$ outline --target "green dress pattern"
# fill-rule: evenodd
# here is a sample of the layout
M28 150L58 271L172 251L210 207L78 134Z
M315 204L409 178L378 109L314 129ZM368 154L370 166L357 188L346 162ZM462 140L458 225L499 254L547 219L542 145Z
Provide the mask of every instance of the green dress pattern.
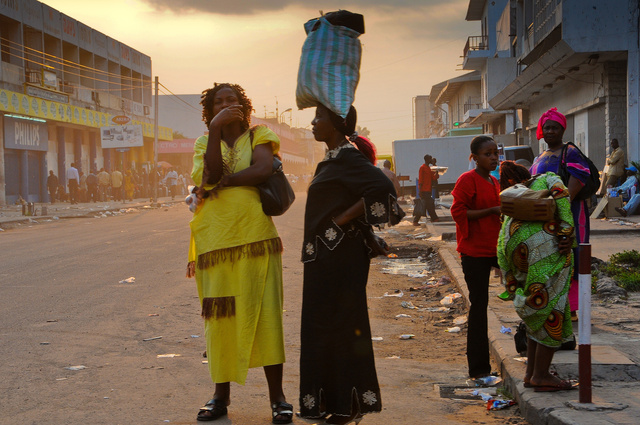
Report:
M506 216L499 235L497 254L506 290L499 298L513 300L516 311L525 323L528 337L541 344L551 347L558 347L564 342L570 340L573 335L568 297L573 265L573 253L561 254L558 250L558 239L563 236L573 237L574 223L571 210L568 190L556 174L550 172L537 176L528 188L535 190L549 190L551 195L556 201L556 212L554 221L522 221Z

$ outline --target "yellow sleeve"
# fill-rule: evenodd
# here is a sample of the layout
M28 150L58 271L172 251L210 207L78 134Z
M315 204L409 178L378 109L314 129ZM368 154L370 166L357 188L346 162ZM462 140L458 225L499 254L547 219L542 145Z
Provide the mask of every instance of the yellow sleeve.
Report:
M200 186L202 182L202 177L204 166L204 155L206 151L208 140L208 136L200 136L196 141L194 145L194 149L193 166L191 174L191 177L194 182L196 186Z
M271 143L272 149L274 155L278 153L280 145L280 140L278 136L270 129L267 126L261 125L254 127L254 135L253 139L252 150L259 144Z

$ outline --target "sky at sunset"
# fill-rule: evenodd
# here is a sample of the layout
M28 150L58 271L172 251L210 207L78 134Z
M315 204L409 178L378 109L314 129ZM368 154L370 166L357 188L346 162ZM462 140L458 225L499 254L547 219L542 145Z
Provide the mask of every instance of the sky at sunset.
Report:
M392 140L413 138L412 97L429 93L432 85L461 75L461 55L468 36L480 34L480 23L464 21L469 0L319 0L230 0L43 0L45 4L151 57L153 75L159 77L160 82L175 94L196 94L218 82L233 82L242 85L253 102L256 117L275 113L277 104L280 113L290 107L294 110L281 115L286 122L299 127L309 127L314 109L297 110L295 100L296 80L301 48L306 37L303 27L304 22L319 15L319 9L328 12L340 8L364 14L366 33L360 37L363 47L361 75L354 105L358 111L358 125L369 128L371 138L381 153L390 153Z

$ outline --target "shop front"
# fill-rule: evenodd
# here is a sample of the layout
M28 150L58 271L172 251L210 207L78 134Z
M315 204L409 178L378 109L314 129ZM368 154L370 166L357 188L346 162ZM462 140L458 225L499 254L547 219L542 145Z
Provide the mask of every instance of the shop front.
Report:
M47 126L45 120L9 115L5 115L3 129L4 148L5 198L7 203L14 203L21 198L27 202L47 202L48 198L46 187L47 170L46 161L46 155L49 146Z

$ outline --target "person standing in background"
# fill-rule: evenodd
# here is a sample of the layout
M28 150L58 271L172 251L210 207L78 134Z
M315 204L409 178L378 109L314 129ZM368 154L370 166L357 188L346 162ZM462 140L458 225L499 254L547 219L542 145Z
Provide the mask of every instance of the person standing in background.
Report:
M87 194L86 199L87 203L91 201L95 203L97 199L98 193L98 179L96 175L93 171L90 171L86 178Z
M50 199L50 203L52 204L55 202L57 189L59 184L59 181L57 177L52 170L49 171L49 175L47 178L47 186Z
M439 199L439 195L438 184L439 174L437 170L432 170L432 177L433 175L432 184L432 197L434 200ZM435 167L437 166L437 159L433 156L431 164Z
M625 163L625 156L623 150L619 146L618 140L613 138L610 145L611 152L606 161L606 164L609 168L605 185L605 191L607 187L615 187L618 185L618 181L624 176L625 172L624 161Z
M168 172L163 180L163 184L166 185L169 190L170 196L173 201L177 192L178 174L174 168L170 168L169 172Z
M108 197L108 190L110 185L111 179L110 174L103 168L101 168L97 176L98 180L99 196L99 200L102 202L106 201Z
M424 163L419 170L419 195L423 208L417 211L414 208L413 221L413 225L418 227L420 219L424 213L423 209L429 214L431 222L438 222L439 220L435 210L435 205L431 193L432 189L433 173L430 168L430 164L432 160L431 156L427 154L424 157Z
M112 172L111 177L111 182L114 202L120 200L124 201L123 192L123 181L124 179L122 173L117 169Z
M80 181L79 185L78 198L80 202L86 202L87 191L86 178L87 178L82 171L79 171Z
M389 160L385 160L383 164L382 172L390 179L393 184L394 188L395 188L397 197L401 197L401 187L398 179L396 175L391 169L391 163Z
M69 199L71 204L78 204L78 192L80 177L78 171L75 166L75 163L72 163L68 170L67 168L66 174L69 190Z

